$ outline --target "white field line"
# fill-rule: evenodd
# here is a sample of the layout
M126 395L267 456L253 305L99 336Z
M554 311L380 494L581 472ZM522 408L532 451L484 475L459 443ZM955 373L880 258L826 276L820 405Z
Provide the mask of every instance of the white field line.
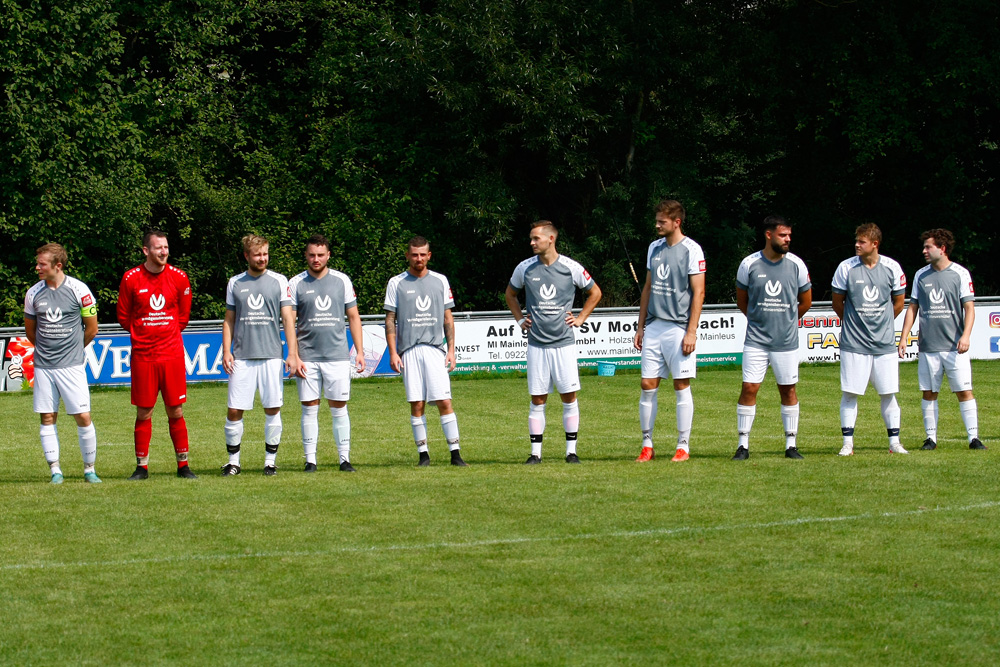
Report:
M735 524L710 527L691 526L630 531L617 531L556 536L511 538L457 542L431 542L416 544L353 546L322 550L302 551L267 551L247 553L185 554L174 556L91 561L13 563L0 565L0 571L37 570L42 569L111 567L165 563L214 562L236 561L244 559L318 557L344 554L447 549L460 549L537 543L639 538L644 537L668 537L677 535L766 529L818 524L916 516L921 514L959 512L1000 507L1000 500L955 507L931 507L905 511L872 513L827 517L805 517L769 522Z

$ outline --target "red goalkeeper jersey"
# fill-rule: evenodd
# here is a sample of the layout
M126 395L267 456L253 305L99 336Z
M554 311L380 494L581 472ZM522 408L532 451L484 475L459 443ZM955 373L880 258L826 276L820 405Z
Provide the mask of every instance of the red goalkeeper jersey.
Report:
M131 334L132 358L142 361L165 361L183 358L183 346L181 332L189 323L191 304L191 293L189 280L185 272L168 264L160 273L151 273L143 264L123 274L117 305L117 317L120 325Z

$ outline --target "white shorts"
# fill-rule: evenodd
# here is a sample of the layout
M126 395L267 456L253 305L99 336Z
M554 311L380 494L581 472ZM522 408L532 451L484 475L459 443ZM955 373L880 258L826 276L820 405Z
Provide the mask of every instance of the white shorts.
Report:
M569 345L555 348L537 346L528 344L526 357L529 394L533 396L548 395L554 387L558 393L563 394L580 391L580 384L577 357L574 345Z
M228 387L228 407L241 410L253 410L255 391L259 391L263 408L281 407L283 403L283 383L284 365L282 359L244 360L238 359L234 361L234 372L229 376Z
M785 351L770 351L745 345L743 350L742 363L743 382L757 384L763 382L768 366L771 367L778 385L795 385L798 381L798 373L799 359L797 350Z
M302 362L306 370L305 378L296 378L300 402L319 400L321 388L326 399L336 401L348 401L350 396L350 361L314 361Z
M894 352L880 355L857 353L842 351L841 356L840 374L842 391L863 396L870 381L879 395L897 394L899 390L898 367L898 354Z
M972 391L972 376L969 352L960 354L956 351L943 351L941 352L920 352L918 356L918 373L919 387L923 391L939 392L942 384L943 375L947 373L950 388L952 392Z
M683 339L686 333L686 327L676 323L662 320L654 320L647 324L643 336L641 356L641 378L665 378L672 377L676 379L694 378L696 374L696 354L684 355L682 351Z
M432 402L451 399L450 379L446 363L446 353L438 347L424 344L419 344L405 351L402 356L402 372L407 402Z
M90 412L91 408L89 389L84 365L51 369L35 367L33 390L33 412L41 414L59 412L60 396L68 414L73 415Z

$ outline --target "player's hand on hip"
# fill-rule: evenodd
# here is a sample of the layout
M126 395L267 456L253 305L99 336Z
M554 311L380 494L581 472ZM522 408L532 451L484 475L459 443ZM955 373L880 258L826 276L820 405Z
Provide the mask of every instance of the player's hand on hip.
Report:
M522 331L526 331L530 329L532 325L532 321L530 313L525 313L522 322L521 327Z
M578 327L581 323L578 318L573 315L572 311L567 311L565 318L566 324L571 327Z

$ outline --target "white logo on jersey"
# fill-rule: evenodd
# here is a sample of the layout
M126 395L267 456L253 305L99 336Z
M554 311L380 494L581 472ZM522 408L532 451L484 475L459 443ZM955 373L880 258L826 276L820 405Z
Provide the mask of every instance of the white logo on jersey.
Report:
M863 296L864 300L869 302L876 301L879 297L880 294L877 286L866 286L863 291Z
M332 304L332 300L330 296L326 295L327 296L320 296L315 299L315 305L318 311L325 311L329 310Z
M938 289L936 290L930 290L929 297L932 303L937 304L941 304L944 300L944 294L943 290Z
M252 294L248 297L247 302L252 310L259 310L263 308L264 303L264 299L263 294L258 294L256 295Z
M667 264L661 264L657 266L656 274L658 279L664 281L668 278L670 271L670 266Z
M539 293L542 299L549 300L554 299L556 295L557 291L555 285L545 285L543 284L540 288Z
M424 295L426 296L418 297L417 298L415 303L418 310L423 311L428 311L431 305L431 297Z
M161 294L151 296L149 303L151 309L157 311L162 309L165 304L165 297Z
M61 308L56 307L55 310L50 308L46 310L46 315L50 322L58 322L62 320L63 314Z
M765 286L765 290L768 295L772 297L776 297L782 293L782 286L780 282L776 280L772 281L768 280Z

